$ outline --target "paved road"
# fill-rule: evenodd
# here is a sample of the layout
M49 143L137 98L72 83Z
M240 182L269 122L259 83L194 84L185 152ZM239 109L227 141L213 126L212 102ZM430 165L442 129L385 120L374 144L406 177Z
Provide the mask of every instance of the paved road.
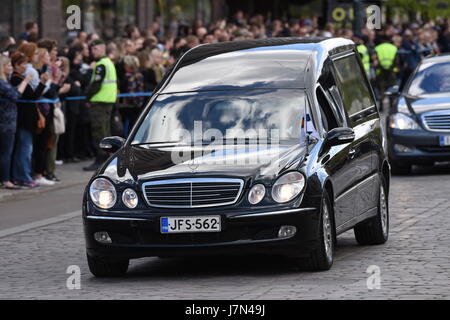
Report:
M390 196L391 222L391 234L387 244L380 246L357 246L351 231L338 238L337 260L330 271L318 273L300 272L294 269L288 260L273 257L245 258L158 259L152 258L132 260L127 277L116 279L97 279L90 275L85 259L81 219L77 212L72 212L74 198L78 201L80 189L69 188L38 197L46 197L44 203L37 202L34 208L38 211L46 207L49 211L47 220L19 226L19 218L10 223L10 227L0 227L0 299L15 298L60 299L68 298L95 299L258 299L367 299L450 299L450 167L434 169L421 168L414 175L406 177L393 177ZM72 265L80 266L81 273L81 289L69 290L66 286L66 268ZM370 275L366 271L371 264L380 267L380 289L368 289L367 280ZM2 215L7 204L18 216L23 205L22 200L0 205ZM55 205L59 201L67 201L68 209ZM45 203L53 204L45 207Z

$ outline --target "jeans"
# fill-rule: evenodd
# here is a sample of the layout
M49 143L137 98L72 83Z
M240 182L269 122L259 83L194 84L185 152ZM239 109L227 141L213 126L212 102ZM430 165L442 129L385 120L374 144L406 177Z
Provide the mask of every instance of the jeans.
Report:
M11 163L15 137L15 132L8 130L8 131L0 129L0 182L4 182L11 181Z
M31 165L33 148L33 137L32 133L27 130L18 129L14 154L13 159L12 175L14 181L27 182L32 182L32 169Z

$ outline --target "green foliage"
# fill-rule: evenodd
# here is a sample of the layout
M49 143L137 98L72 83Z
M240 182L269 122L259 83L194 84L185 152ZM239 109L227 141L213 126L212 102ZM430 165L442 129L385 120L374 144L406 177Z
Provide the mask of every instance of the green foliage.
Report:
M387 0L384 4L392 8L397 8L401 10L405 13L414 12L419 12L424 17L431 19L436 19L437 17L448 18L450 17L450 0Z

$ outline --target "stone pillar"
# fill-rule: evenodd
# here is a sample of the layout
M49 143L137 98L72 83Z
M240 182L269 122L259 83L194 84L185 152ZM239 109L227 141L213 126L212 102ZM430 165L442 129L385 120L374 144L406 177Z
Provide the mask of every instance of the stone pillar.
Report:
M144 30L148 28L151 24L153 22L154 16L154 0L137 0L136 3L136 17L137 25L139 29Z
M211 17L212 21L215 21L227 17L226 6L225 0L211 0L212 2L212 13Z
M60 43L63 37L66 32L65 19L65 12L63 12L62 0L40 0L39 15L39 20L40 36L44 38L48 38L57 40Z

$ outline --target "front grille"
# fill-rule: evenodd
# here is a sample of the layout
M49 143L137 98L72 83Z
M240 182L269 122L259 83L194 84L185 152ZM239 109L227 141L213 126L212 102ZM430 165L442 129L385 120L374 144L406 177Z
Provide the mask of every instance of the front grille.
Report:
M445 112L433 113L425 114L423 117L423 122L426 128L432 131L450 131L450 110L449 110Z
M155 207L178 208L191 208L208 207L228 205L236 203L243 189L243 180L239 179L217 178L192 178L188 179L174 179L145 182L142 187L144 195L148 205Z

